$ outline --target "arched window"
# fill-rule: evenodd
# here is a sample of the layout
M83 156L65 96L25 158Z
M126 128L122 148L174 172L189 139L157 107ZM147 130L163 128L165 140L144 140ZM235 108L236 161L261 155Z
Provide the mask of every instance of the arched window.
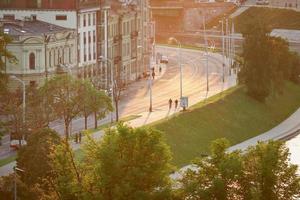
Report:
M36 69L35 68L35 54L34 53L30 53L29 58L29 68L32 70Z

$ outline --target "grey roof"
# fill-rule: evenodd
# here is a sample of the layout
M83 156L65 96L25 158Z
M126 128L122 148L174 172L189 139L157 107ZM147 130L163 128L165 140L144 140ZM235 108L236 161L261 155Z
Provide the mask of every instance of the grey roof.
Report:
M51 33L62 32L69 30L73 30L59 26L45 22L37 20L31 20L23 21L19 20L5 21L1 21L0 19L0 22L4 24L3 25L4 32L12 36L18 36L35 35L39 35Z
M295 30L279 29L273 29L273 31L271 33L272 36L282 37L283 38L290 42L300 43L300 30Z

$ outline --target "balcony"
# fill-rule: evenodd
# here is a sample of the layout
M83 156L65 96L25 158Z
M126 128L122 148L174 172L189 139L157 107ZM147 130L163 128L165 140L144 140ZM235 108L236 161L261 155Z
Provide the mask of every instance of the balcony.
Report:
M121 56L118 56L114 57L114 64L118 64L121 60Z
M132 32L131 33L131 39L135 39L134 38L138 37L138 31L134 31Z
M113 37L113 43L118 43L120 41L121 37L121 35L117 35Z

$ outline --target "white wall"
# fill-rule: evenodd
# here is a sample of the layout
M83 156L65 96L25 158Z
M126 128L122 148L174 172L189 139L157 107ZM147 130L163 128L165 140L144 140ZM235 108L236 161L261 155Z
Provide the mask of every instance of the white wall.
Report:
M42 10L44 11L38 10L0 10L0 18L3 18L3 15L7 15L7 14L11 15L15 15L16 20L17 19L24 20L25 17L29 17L32 15L36 15L37 19L38 20L53 24L67 28L68 28L76 29L77 25L77 22L76 11L71 11L63 10L65 11L55 10ZM56 15L65 15L67 16L67 20L56 20Z
M78 33L80 36L78 42L79 49L80 51L78 60L79 66L94 64L96 63L97 57L96 50L97 52L97 46L96 41L97 35L96 28L97 26L96 11L91 11L89 12L79 13L78 16L79 21L78 22ZM88 36L89 32L91 36L91 43L89 43ZM84 61L84 48L86 52L86 61ZM84 44L84 33L86 36L86 44ZM91 60L88 56L90 52L91 56ZM86 22L85 27L84 24L84 17ZM95 33L95 39L94 41L93 33ZM89 21L88 16L90 16L90 23L89 25ZM94 58L94 53L96 54Z

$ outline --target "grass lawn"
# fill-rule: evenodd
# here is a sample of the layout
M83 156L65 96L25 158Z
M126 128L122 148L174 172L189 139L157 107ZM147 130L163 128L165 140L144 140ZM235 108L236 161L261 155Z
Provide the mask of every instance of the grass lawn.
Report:
M12 162L16 160L17 156L15 155L13 156L8 157L4 159L1 159L0 162L0 167L1 167Z
M219 94L210 98L206 102L202 102L190 108L187 112L178 114L171 118L162 120L150 125L164 132L167 142L170 146L173 154L173 162L176 166L181 167L191 162L195 157L209 153L209 147L211 142L218 138L226 138L230 141L232 145L236 144L269 130L277 125L292 114L300 105L300 86L288 82L285 87L285 91L282 95L274 97L268 99L265 104L257 102L246 95L244 87L235 87L223 93L223 100Z
M272 8L265 8L251 7L240 15L235 18L234 19L236 27L236 31L239 32L252 20L255 19L264 19L264 20L268 26L269 25L272 29L276 28L285 29L295 29L299 30L300 28L300 12L297 12L293 10L284 9Z

